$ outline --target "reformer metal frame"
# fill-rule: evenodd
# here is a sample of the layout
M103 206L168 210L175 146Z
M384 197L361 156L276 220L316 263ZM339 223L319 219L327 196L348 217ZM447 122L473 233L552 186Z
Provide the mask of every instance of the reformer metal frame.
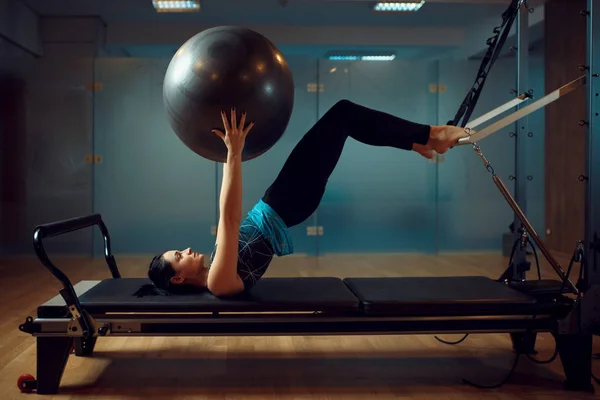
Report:
M536 101L489 125L477 132L473 133L473 129L511 109L514 104L519 105L527 101L530 97L523 94L468 124L466 128L467 136L460 139L457 145L472 145L475 151L482 159L486 168L492 173L494 182L514 212L519 221L530 235L561 280L565 282L573 293L578 294L579 290L573 282L568 278L566 273L547 247L526 216L522 208L512 195L499 176L494 173L490 162L486 159L477 142L520 120L586 84L587 77L584 75L555 90Z
M525 2L520 4L517 31L517 93L521 93L515 98L465 125L466 136L458 141L457 146L470 145L481 158L485 167L492 175L494 182L514 213L517 232L524 230L533 240L559 277L573 293L580 294L580 289L571 280L547 247L526 216L527 211L526 192L527 188L526 157L524 150L526 137L524 133L529 131L527 117L532 113L543 108L566 95L586 85L588 89L588 121L583 121L582 126L587 126L587 138L588 150L586 160L586 176L579 179L587 181L586 192L585 237L580 245L581 249L576 248L575 252L580 254L589 247L592 251L586 254L594 266L597 262L597 253L600 248L596 229L592 228L593 187L591 180L594 153L593 131L594 107L593 80L598 74L592 73L594 57L594 25L593 0L588 0L588 10L583 10L581 14L587 16L588 42L588 64L584 75L547 94L538 100L525 105L532 97L527 87L529 58L528 14L532 11ZM515 177L516 183L514 197L510 192L484 155L478 142L486 138L511 124L515 124ZM516 248L516 264L525 263L525 247L521 246ZM517 110L478 131L477 128L489 121L514 108ZM524 271L515 271L512 279L525 279ZM590 271L582 254L580 261L584 261L582 268L586 268L586 276Z
M558 332L561 319L567 316L571 306L566 303L558 307L551 305L542 308L554 308L553 312L544 311L534 315L509 314L505 315L441 316L411 316L369 315L359 311L355 312L271 312L157 313L134 313L89 315L92 327L92 337L125 336L257 336L330 335L390 335L451 333L504 333L527 332ZM29 318L21 327L21 330L39 338L54 337L67 337L87 340L91 337L84 337L82 326L76 319L64 318L45 318Z

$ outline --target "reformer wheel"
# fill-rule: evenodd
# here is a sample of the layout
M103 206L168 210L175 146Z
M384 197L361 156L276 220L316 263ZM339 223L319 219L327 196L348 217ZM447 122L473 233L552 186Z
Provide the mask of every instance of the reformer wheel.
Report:
M24 393L31 393L35 389L36 381L34 377L30 374L22 374L18 379L18 380L17 384L20 391Z

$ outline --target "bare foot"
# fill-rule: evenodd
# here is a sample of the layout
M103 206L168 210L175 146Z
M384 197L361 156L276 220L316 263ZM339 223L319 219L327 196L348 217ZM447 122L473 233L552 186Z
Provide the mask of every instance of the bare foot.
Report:
M439 154L444 154L457 143L460 138L469 136L469 135L464 128L452 126L432 126L428 143L424 145L414 143L411 149L426 158L432 160ZM475 133L473 130L471 134Z
M435 158L436 154L436 153L430 145L426 145L416 144L417 143L413 144L412 150L418 153L424 157L431 160Z
M436 152L439 154L444 154L457 143L460 138L469 136L464 128L446 125L447 126L435 126L431 128L430 138L427 144L429 146ZM471 132L472 134L476 132Z

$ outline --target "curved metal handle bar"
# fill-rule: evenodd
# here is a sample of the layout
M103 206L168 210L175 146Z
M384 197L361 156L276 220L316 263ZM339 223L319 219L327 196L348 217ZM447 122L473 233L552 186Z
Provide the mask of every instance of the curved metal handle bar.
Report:
M110 234L100 214L91 214L91 215L73 218L41 225L36 226L34 233L34 248L38 257L49 269L61 282L65 283L64 274L55 266L50 261L43 247L42 239L53 237L94 226L98 226L103 236L104 248L104 256L111 272L112 278L120 278L121 276L112 254Z
M104 244L104 255L110 270L113 278L121 278L121 276L112 253L111 248L110 236L107 228L102 219L100 214L93 214L88 216L78 217L56 222L36 226L34 230L33 241L34 249L37 256L40 261L52 275L60 281L63 287L60 293L75 318L80 320L80 322L85 331L84 336L93 335L91 323L83 311L71 281L63 271L52 262L44 248L43 239L53 237L94 226L98 226L103 236Z

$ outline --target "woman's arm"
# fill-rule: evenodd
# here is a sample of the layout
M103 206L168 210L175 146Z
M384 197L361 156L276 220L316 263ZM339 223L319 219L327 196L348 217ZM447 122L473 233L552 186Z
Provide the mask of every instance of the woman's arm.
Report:
M242 185L241 157L234 154L228 153L227 160L223 167L223 176L220 197L220 214L217 232L217 247L212 265L208 276L207 287L213 294L221 296L233 294L243 289L243 284L237 272L239 229L241 221Z
M221 191L220 196L220 222L231 222L238 225L241 223L242 211L242 171L241 154L228 152L226 163L223 166L223 174Z
M227 160L223 167L223 176L220 197L220 215L217 232L217 240L218 244L209 274L207 284L208 289L215 295L224 296L235 294L243 290L243 283L237 273L238 253L239 229L241 223L242 211L242 152L247 134L252 127L252 123L248 128L244 129L246 115L243 114L239 126L237 124L235 110L231 111L231 125L223 112L222 115L226 133L215 131L224 141L228 149Z

